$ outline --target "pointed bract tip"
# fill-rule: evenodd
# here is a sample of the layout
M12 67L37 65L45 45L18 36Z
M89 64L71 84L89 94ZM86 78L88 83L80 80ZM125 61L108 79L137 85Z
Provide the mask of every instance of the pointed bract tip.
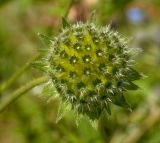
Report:
M71 27L70 26L70 25L64 17L62 17L62 24L63 28Z
M90 21L91 23L96 21L96 10L94 10L94 12L93 10L89 19L89 23Z

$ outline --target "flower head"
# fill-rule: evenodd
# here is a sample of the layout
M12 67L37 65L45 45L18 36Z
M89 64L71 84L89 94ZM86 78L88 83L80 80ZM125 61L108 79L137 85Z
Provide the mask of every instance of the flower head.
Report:
M99 118L102 112L105 110L110 114L110 105L111 103L119 105L125 107L129 107L123 95L124 92L128 90L134 90L139 89L132 81L142 78L140 74L132 68L133 64L133 58L134 54L132 49L128 47L128 39L123 36L117 32L111 30L110 26L100 27L90 21L86 23L77 22L76 24L70 25L63 18L63 27L53 40L50 40L51 44L48 48L48 50L43 56L41 62L44 66L45 71L49 76L62 102L66 103L70 105L71 109L75 110L79 115L87 115L91 120L95 120Z

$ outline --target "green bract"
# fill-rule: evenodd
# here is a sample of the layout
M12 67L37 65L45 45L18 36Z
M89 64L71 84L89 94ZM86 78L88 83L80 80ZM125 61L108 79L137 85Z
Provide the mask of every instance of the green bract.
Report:
M79 22L70 26L63 18L63 27L53 40L50 40L51 44L48 48L47 52L43 54L41 62L41 67L49 76L58 94L61 99L62 103L66 103L75 111L80 115L86 115L92 120L98 119L103 111L106 110L110 115L110 109L109 104L112 103L125 107L129 107L123 95L123 92L129 90L135 90L138 88L132 81L140 79L141 75L132 68L133 63L133 59L134 53L132 49L127 46L128 40L117 32L111 30L109 26L104 27L100 27L96 25L92 22L83 23Z

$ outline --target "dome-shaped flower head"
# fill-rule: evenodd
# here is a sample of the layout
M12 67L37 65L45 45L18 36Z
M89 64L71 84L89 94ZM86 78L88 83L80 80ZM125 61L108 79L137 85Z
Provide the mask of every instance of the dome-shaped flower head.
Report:
M79 115L85 115L89 117L89 119L94 120L98 119L103 111L106 110L110 114L110 105L111 103L125 107L129 107L123 95L124 92L128 90L135 90L138 88L132 81L136 80L141 78L140 74L132 68L133 64L133 59L135 52L133 52L133 49L128 47L128 39L123 36L117 32L113 31L109 26L100 27L93 23L95 22L89 21L86 23L77 22L77 23L71 25L67 23L65 19L63 19L63 26L59 33L57 33L53 39L49 39L51 43L47 51L43 56L41 62L44 66L45 71L50 78L52 83L62 102L62 103L66 103Z

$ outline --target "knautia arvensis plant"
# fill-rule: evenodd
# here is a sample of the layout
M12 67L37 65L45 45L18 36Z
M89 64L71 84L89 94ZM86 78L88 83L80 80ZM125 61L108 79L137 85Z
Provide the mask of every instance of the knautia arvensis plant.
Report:
M59 33L52 39L50 39L51 45L47 48L47 52L44 53L40 62L43 66L43 68L47 74L50 78L50 82L58 95L60 97L62 104L68 105L73 110L79 115L86 115L93 121L99 118L102 112L105 110L110 114L110 105L111 103L125 107L129 107L123 95L124 92L128 90L135 90L138 88L132 81L140 79L140 74L132 68L134 59L133 58L135 53L133 48L128 48L128 39L123 36L117 32L113 31L109 26L100 27L93 23L95 22L89 21L86 23L78 22L71 25L67 23L65 19L63 19L63 26Z

